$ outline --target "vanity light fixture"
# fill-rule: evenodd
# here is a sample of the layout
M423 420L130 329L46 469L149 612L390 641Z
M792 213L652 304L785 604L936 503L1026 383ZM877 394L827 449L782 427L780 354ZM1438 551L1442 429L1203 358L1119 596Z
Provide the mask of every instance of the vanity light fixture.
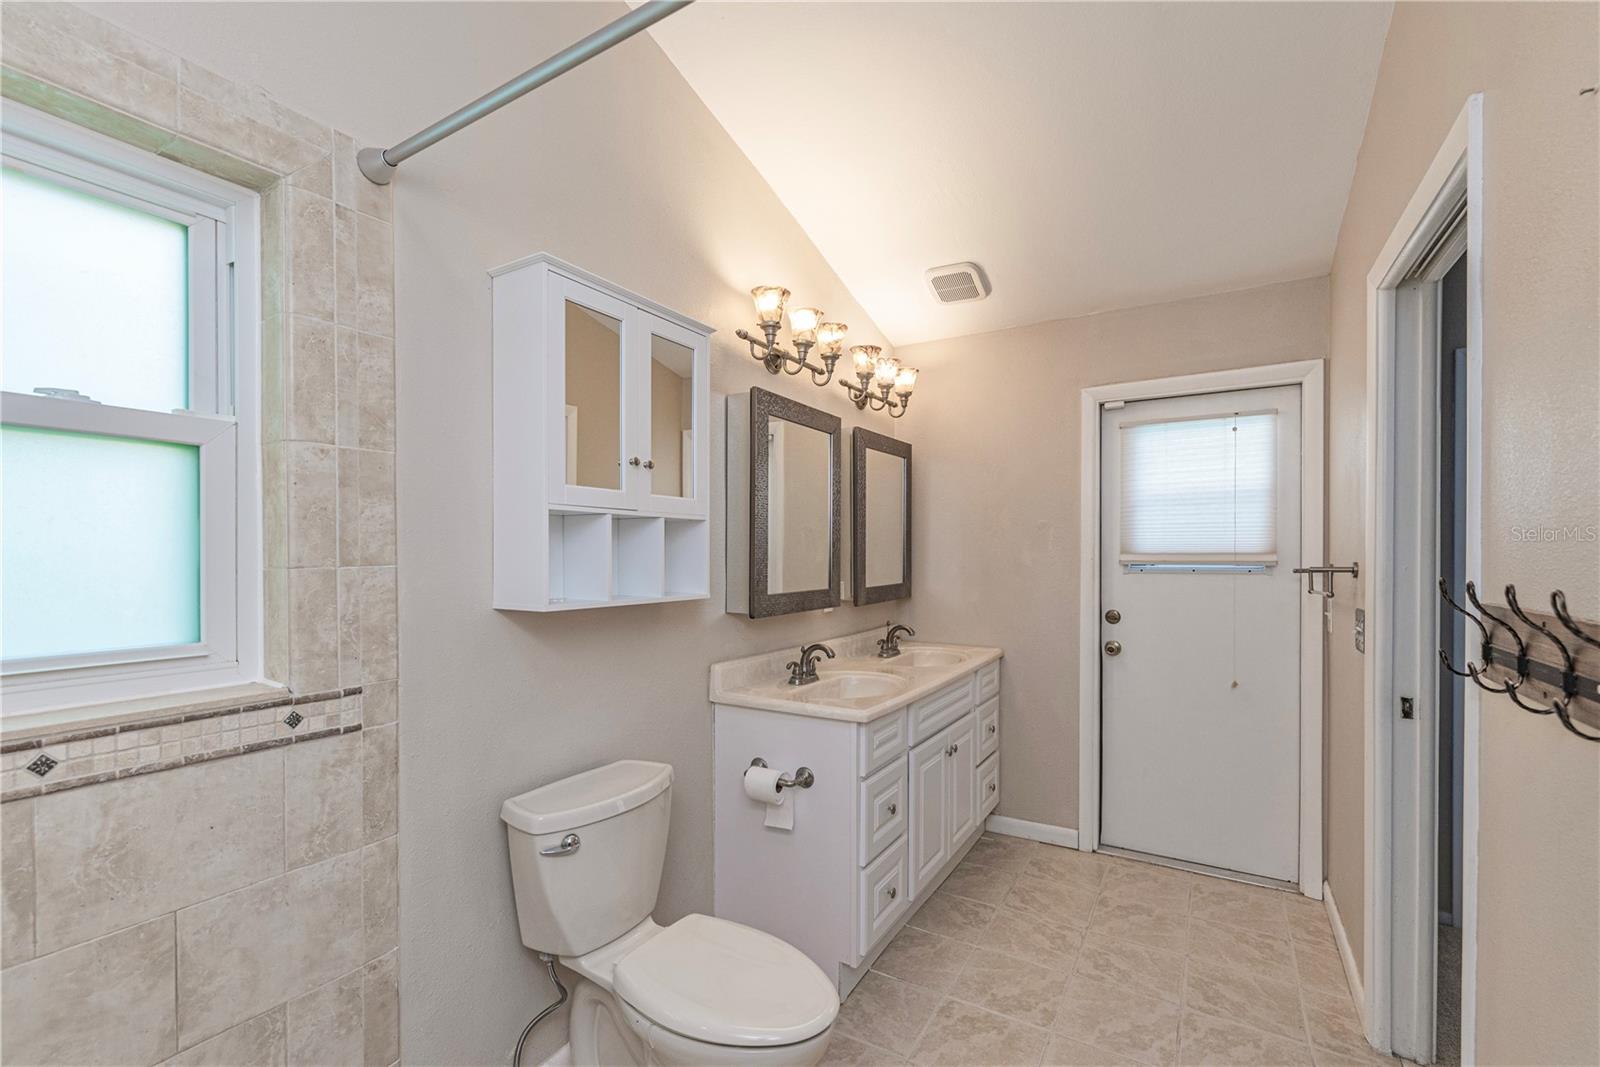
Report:
M741 328L735 335L749 344L751 357L761 362L770 373L796 375L809 370L814 384L824 387L832 381L848 328L844 323L827 322L821 309L810 307L788 308L793 353L777 343L790 290L774 284L751 289L761 334L760 338ZM886 410L895 418L903 415L916 382L917 371L881 354L880 346L862 345L850 348L857 385L842 379L841 383L858 409ZM812 349L820 347L821 368L808 361Z

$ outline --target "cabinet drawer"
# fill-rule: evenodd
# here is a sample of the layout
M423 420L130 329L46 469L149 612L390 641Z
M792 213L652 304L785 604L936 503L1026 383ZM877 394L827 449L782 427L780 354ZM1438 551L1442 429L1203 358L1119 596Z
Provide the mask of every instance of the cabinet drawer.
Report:
M999 718L1000 702L998 697L994 697L980 706L977 713L978 735L978 759L981 761L996 752L999 746Z
M859 872L859 908L857 933L860 955L866 955L891 931L900 917L910 905L906 882L906 847L903 838L883 853L877 860Z
M865 778L897 756L903 755L907 747L906 732L906 713L904 709L898 709L892 713L861 725L857 729L858 765L858 777Z
M916 744L932 736L944 727L972 709L973 682L969 679L962 679L912 704L909 708L911 743Z
M858 822L860 829L860 847L857 864L864 866L883 851L886 846L902 836L907 820L906 787L906 763L903 757L884 768L859 785Z
M998 695L1000 686L1000 661L995 661L979 669L976 675L975 686L975 698L977 703L982 703Z
M997 755L991 755L979 766L977 776L977 796L979 816L986 816L996 808L999 800L999 760Z

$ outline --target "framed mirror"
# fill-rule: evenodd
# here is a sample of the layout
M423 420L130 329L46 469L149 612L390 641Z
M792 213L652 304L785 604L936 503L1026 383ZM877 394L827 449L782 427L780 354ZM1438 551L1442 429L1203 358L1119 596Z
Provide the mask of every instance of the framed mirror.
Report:
M857 606L911 597L911 534L912 445L857 426L852 432L853 546L854 602Z
M750 390L749 547L749 618L759 618L840 605L840 579L842 423L838 417L756 387Z

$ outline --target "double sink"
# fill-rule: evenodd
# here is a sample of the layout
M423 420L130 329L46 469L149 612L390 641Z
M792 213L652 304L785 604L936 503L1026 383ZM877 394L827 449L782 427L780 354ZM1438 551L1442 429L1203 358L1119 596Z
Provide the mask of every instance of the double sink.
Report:
M934 673L942 674L972 658L973 650L939 645L907 644L899 656L886 659L870 655L818 663L818 681L801 686L778 683L769 688L771 697L849 709L870 706L909 690Z

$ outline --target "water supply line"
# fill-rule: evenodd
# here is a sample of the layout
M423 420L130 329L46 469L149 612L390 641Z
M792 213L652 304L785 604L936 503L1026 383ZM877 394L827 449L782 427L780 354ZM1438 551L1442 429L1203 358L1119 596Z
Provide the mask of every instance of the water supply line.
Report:
M559 978L556 968L556 957L540 952L539 957L546 963L550 979L558 993L558 998L540 1011L530 1020L517 1041L511 1062L511 1067L522 1067L522 1057L525 1043L538 1024L565 1004L568 999L568 991Z
M693 0L651 0L564 49L520 75L388 149L364 148L358 153L357 164L363 175L376 184L387 185L401 162L599 54L624 41L689 4Z

